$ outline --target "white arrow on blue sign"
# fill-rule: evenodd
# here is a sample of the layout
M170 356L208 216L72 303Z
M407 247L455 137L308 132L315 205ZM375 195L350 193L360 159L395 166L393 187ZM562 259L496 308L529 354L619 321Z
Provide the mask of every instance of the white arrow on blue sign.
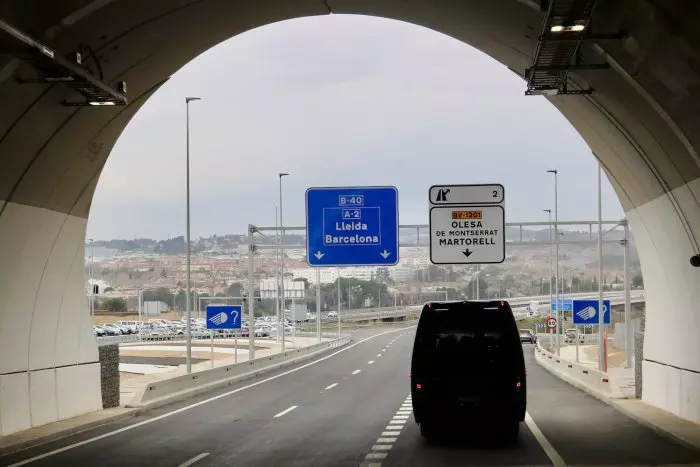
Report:
M207 329L215 330L222 329L241 329L242 307L238 305L234 306L228 305L208 305L206 308L206 325Z
M396 187L351 187L327 188L309 188L306 192L306 215L307 263L311 266L321 267L366 266L389 266L398 264L399 248L398 191Z
M573 300L573 324L599 324L599 300ZM604 314L604 324L610 324L611 320L611 304L610 300L603 300Z

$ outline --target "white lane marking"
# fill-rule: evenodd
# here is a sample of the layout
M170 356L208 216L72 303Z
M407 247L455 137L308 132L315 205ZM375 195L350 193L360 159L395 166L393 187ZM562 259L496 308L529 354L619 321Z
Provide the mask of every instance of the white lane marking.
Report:
M381 437L377 439L377 443L392 443L396 442L397 438L398 437Z
M323 389L325 390L329 390L337 386L338 386L339 383L334 383L330 385Z
M377 358L381 357L382 356L381 352L380 354L377 354Z
M388 453L370 453L366 455L365 459L382 459L386 458L387 454Z
M398 414L393 417L394 420L405 420L409 418L409 415L406 415Z
M552 463L554 467L566 467L566 464L563 459L558 453L552 445L545 437L530 415L530 414L526 412L525 417L525 423L532 433Z
M377 462L370 462L364 461L358 466L361 467L381 467L381 463Z
M292 406L275 415L274 418L278 418L298 408L298 406Z
M384 352L388 349L385 348L381 350L383 351L381 352Z
M363 339L355 343L344 347L330 354L308 363L281 373L221 394L146 420L91 438L44 453L8 466L9 467L20 467L36 461L42 459L98 441L169 417L226 397L277 379L317 364L349 350L367 341L390 333L396 332L399 330L389 330Z
M374 360L369 360L371 361L368 361L369 366L370 365L374 363Z
M398 436L400 433L400 431L384 431L383 433L382 431L382 436Z
M386 451L391 450L392 446L391 444L377 444L379 445L374 445L372 448L373 451Z
M355 370L352 373L352 375L355 375L361 372L361 370L359 369Z
M209 456L209 453L203 453L179 465L178 467L188 467L203 459L208 456Z

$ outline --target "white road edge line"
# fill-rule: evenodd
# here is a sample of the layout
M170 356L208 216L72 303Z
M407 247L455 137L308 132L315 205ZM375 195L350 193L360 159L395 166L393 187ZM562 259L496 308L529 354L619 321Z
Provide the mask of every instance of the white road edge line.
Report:
M274 418L278 418L298 408L298 406L294 405L296 406L292 406L279 413L274 416Z
M402 330L403 329L396 329L383 332L363 339L353 344L345 346L330 354L308 363L273 376L212 397L195 403L134 424L91 438L44 453L38 455L10 465L7 467L20 467L45 458L116 435L192 409L200 406L229 396L274 380L314 365L347 351L367 341L377 337Z
M357 369L353 371L352 374L353 375L355 375L361 372L361 370L359 369Z
M565 467L567 465L552 445L543 434L530 415L530 414L526 412L525 417L525 423L532 433L552 463L554 467Z
M208 456L209 456L209 453L203 453L179 465L178 467L188 467L203 459Z
M330 385L323 389L325 390L329 390L337 386L338 386L339 383L334 383Z

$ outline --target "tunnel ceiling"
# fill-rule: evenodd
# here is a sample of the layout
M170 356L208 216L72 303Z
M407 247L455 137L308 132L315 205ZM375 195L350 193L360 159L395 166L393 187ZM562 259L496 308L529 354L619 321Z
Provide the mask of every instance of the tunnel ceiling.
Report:
M81 52L86 67L112 86L123 80L128 84L129 105L115 108L67 107L60 103L77 95L62 84L18 84L16 80L36 77L35 69L11 55L12 49L6 38L0 35L0 71L0 153L4 170L0 171L0 199L86 217L97 180L111 149L126 124L152 92L188 61L220 42L253 28L296 17L334 13L365 14L407 21L440 31L474 46L522 76L530 65L543 16L535 2L527 0L456 1L386 0L259 0L255 1L203 0L192 1L62 0L48 2L37 0L3 1L0 5L0 19L45 42L63 56ZM697 27L700 7L696 1L600 0L590 26L597 33L627 32L624 39L587 41L581 51L586 61L611 64L608 70L578 70L568 74L573 87L595 89L591 95L550 97L550 101L571 121L603 163L626 209L645 203L700 176L697 152L700 124L696 107L700 66ZM547 128L542 128L542 137L547 138Z

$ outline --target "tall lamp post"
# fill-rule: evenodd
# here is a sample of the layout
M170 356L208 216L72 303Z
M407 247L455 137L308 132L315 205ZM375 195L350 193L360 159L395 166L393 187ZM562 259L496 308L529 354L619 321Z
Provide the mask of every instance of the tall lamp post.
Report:
M280 313L281 315L280 319L281 323L281 352L285 353L285 328L286 324L285 319L285 298L284 275L284 250L280 247L280 289L281 309ZM280 240L280 244L284 245L283 211L282 178L289 175L289 173L278 173L279 183L279 200ZM278 336L280 333L280 324L278 324Z
M556 335L555 342L556 354L560 356L560 334L559 329L561 325L560 318L561 319L559 293L559 248L558 225L558 170L552 169L545 172L554 174L554 225L555 247L555 278L556 312Z
M549 252L548 256L549 274L548 284L550 300L550 313L551 311L552 297L553 293L552 288L552 227L551 223L552 211L551 209L543 209L544 212L548 213L549 231Z
M198 97L185 97L186 109L186 241L186 334L186 373L190 375L191 371L191 305L190 298L191 276L191 255L190 232L190 147L189 124L189 103L193 101L202 100Z

